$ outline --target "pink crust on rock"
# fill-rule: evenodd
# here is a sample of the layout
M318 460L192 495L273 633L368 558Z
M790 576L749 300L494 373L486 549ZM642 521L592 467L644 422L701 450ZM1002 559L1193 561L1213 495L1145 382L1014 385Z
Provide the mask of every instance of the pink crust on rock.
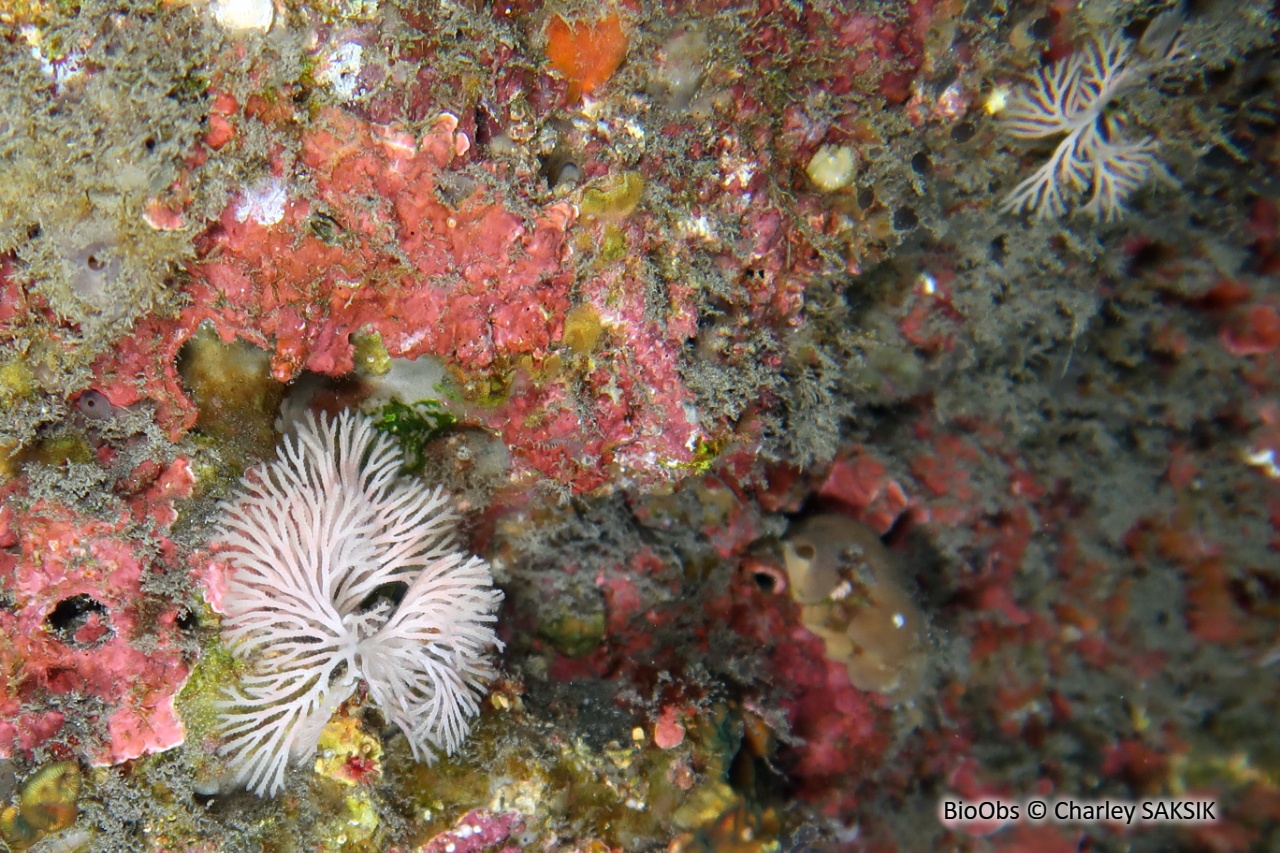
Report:
M28 310L26 293L13 276L12 255L0 255L0 324L8 324L17 318L24 316Z
M84 747L94 765L107 766L179 745L185 736L172 702L189 673L177 645L177 608L142 590L153 560L175 562L174 544L155 533L160 555L152 558L138 542L140 517L127 512L110 521L86 516L67 506L42 499L19 513L6 504L0 511L0 583L13 597L13 608L0 611L0 632L12 640L0 646L0 670L6 674L6 688L0 696L0 756L6 757L56 740L74 751ZM98 733L102 746L81 742L79 732L61 730L66 715L56 710L29 710L54 706L73 693L100 699L110 711ZM52 615L78 609L81 618L60 629ZM10 498L15 488L12 484L0 496Z
M481 851L494 849L497 845L523 829L523 820L518 812L494 812L478 809L474 809L461 818L454 828L440 833L416 848L417 853L477 853ZM505 852L517 850L515 846L504 846L501 850Z
M615 482L650 484L683 476L692 466L702 433L692 398L678 370L683 345L697 331L694 290L674 284L661 320L646 305L645 278L631 258L604 267L577 281L566 238L577 212L568 202L551 203L526 215L515 212L482 181L470 177L448 184L456 200L442 202L438 179L466 157L453 116L441 115L418 142L404 130L364 122L338 110L326 110L302 135L300 159L315 187L310 199L291 192L281 221L267 225L234 216L234 200L200 245L200 257L184 290L189 302L175 318L146 317L135 334L97 365L102 391L116 406L149 399L156 403L158 421L176 436L194 424L196 411L181 389L175 366L179 349L202 322L210 322L224 340L240 338L271 352L274 377L286 382L305 369L336 377L353 371L352 334L376 330L393 358L443 357L463 381L482 388L494 377L506 385L505 399L487 401L473 416L499 432L512 451L516 479L553 477L581 494ZM574 286L602 319L607 341L585 370L563 373L547 368L548 356L563 349L561 340ZM797 287L763 288L757 312L793 315L800 307ZM777 223L750 217L752 254L780 246Z
M912 502L898 480L889 477L887 466L865 448L858 447L853 454L835 460L818 491L819 497L833 502L843 510L860 519L880 536L885 535L911 506Z
M351 334L365 330L379 331L391 356L445 355L462 371L484 371L498 359L525 354L542 357L557 334L567 303L572 271L561 268L564 233L575 217L571 205L550 205L527 220L508 210L479 187L452 207L437 200L436 177L456 157L455 118L442 115L417 145L408 133L362 122L336 110L326 110L303 134L300 157L315 185L314 202L291 195L281 221L268 225L236 220L234 201L203 241L186 292L190 302L175 319L149 317L140 322L135 336L99 363L100 372L116 380L102 391L118 406L149 398L160 404L159 420L177 434L194 424L195 410L182 393L173 364L178 350L201 322L209 321L226 341L239 337L271 352L275 378L286 382L304 369L337 376L353 370ZM520 325L509 321L522 311L539 317L540 323ZM158 387L138 387L136 376L165 377ZM504 325L505 337L493 331Z
M680 719L679 709L672 705L667 705L662 708L654 728L654 742L660 749L673 749L682 743L686 734L686 730Z

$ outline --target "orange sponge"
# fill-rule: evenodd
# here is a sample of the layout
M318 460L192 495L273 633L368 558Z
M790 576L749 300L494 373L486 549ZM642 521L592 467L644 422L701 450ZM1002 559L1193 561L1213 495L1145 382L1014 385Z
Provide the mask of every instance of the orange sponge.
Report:
M568 99L571 104L602 86L618 68L627 53L628 40L621 18L615 10L594 21L568 21L560 15L552 16L546 28L547 43L546 50L551 67L568 80Z

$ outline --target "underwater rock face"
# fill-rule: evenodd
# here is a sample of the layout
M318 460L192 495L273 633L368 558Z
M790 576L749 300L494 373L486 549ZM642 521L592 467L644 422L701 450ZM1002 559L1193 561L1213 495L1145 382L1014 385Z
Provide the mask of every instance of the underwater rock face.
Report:
M81 772L72 825L33 843L38 853L242 853L290 845L325 853L523 848L558 853L844 850L1280 850L1280 758L1274 744L1280 600L1280 209L1275 190L1280 17L1274 0L983 2L952 0L421 3L410 0L0 0L0 755L0 831L30 839L19 786L53 764ZM226 690L283 676L295 648L234 656L226 559L210 549L222 501L296 421L346 409L365 411L403 454L396 481L445 486L466 521L456 551L485 558L503 597L501 673L476 689L466 746L429 767L414 760L413 725L368 670L373 655L343 658L318 704L337 702L314 756L268 798L233 789L218 751ZM939 797L1023 799L1046 791L1090 802L1195 796L1221 801L1216 822L1149 825L940 821ZM370 642L410 605L408 581L384 585L330 620L343 641Z

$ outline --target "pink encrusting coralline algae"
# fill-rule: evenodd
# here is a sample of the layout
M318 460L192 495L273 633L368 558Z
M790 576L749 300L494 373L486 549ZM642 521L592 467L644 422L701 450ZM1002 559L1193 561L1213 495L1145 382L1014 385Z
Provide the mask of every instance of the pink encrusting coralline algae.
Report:
M0 758L48 746L85 750L93 764L108 766L181 745L186 734L173 705L189 670L180 647L178 604L147 589L166 570L181 570L176 545L160 532L145 533L153 524L163 530L174 521L173 498L190 495L191 473L184 459L161 469L149 463L135 475L153 484L129 506L120 508L112 518L92 517L70 505L46 497L18 510L14 501L28 499L17 480L0 489L0 585L11 598L13 607L0 609L0 670L8 679L0 695ZM99 704L106 712L83 721L83 703Z

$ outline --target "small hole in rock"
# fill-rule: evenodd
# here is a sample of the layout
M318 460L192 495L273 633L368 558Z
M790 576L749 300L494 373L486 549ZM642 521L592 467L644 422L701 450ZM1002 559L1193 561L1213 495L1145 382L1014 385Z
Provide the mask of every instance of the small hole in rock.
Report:
M777 579L772 575L767 572L754 572L752 577L758 588L765 592L775 592L777 585Z
M989 256L992 262L998 265L1003 265L1007 254L1006 240L1004 235L1000 235L990 240L990 245Z
M107 607L87 594L79 594L62 600L56 605L46 618L45 623L47 629L68 645L84 647L94 645L110 636L109 616Z
M488 112L480 107L476 107L474 111L475 135L475 142L479 150L487 150L493 135L492 122Z

